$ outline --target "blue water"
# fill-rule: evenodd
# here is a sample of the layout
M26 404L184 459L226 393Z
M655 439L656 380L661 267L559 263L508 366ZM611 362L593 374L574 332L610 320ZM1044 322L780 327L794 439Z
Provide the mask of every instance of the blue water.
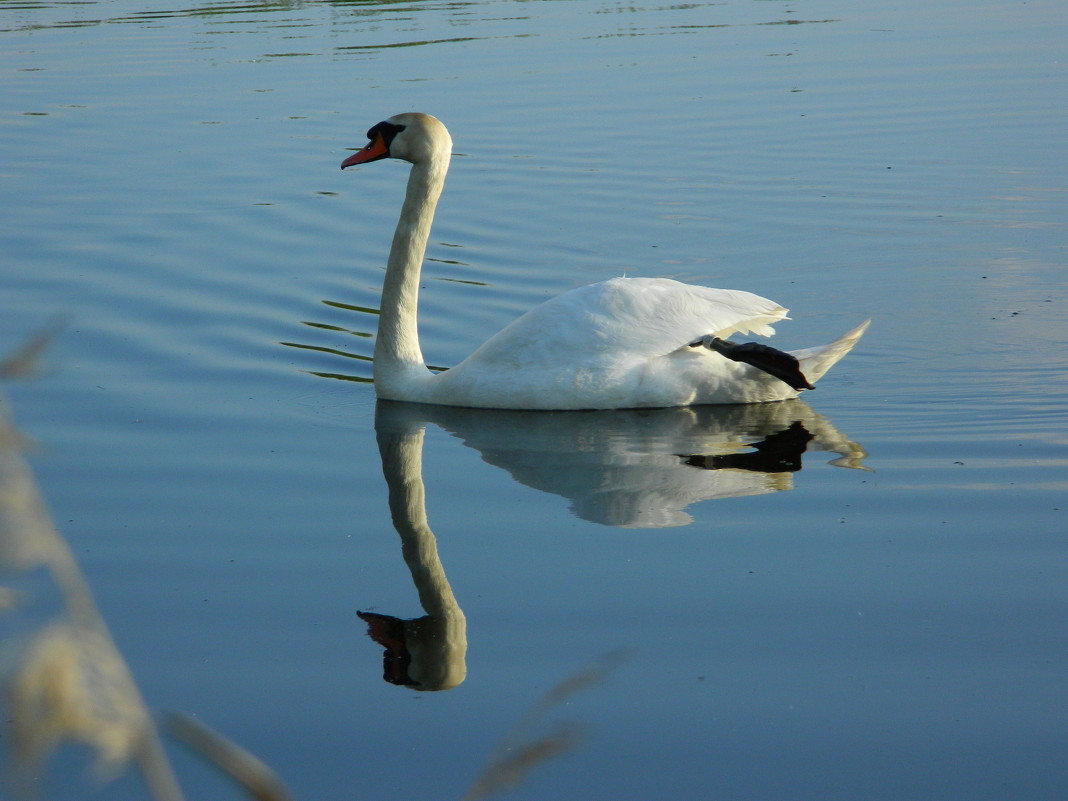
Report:
M625 5L608 2L201 3L186 9L121 1L0 3L0 351L9 352L40 329L59 326L36 379L4 385L40 488L149 707L192 715L261 757L300 798L462 798L501 742L557 683L606 663L604 678L552 707L528 737L574 721L583 734L501 795L508 798L1057 799L1068 793L1065 491L1068 486L1068 270L1068 21L1059 2L760 2ZM762 409L524 415L375 405L370 366L382 269L402 194L406 166L389 161L342 173L337 166L375 121L407 109L434 113L451 128L456 153L428 251L420 319L424 354L433 365L450 366L525 309L563 289L625 273L748 289L791 307L775 343L788 349L826 342L870 316L875 322L859 346L798 404ZM383 682L383 652L356 611L413 619L425 615L388 503L388 489L421 477L442 571L466 622L465 679L451 690L418 691ZM37 775L54 798L144 798L135 769L96 790L85 751L61 749ZM799 421L814 438L791 471L699 469L684 457L741 454ZM186 797L237 797L224 780L167 740ZM423 465L383 470L383 454L402 446ZM4 614L25 627L28 606Z

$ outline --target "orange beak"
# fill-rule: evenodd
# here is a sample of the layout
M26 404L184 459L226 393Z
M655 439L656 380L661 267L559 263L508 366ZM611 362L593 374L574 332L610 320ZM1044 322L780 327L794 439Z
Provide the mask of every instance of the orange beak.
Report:
M362 164L385 158L389 156L389 149L380 133L364 148L358 151L347 158L341 163L341 168L344 169L351 166Z

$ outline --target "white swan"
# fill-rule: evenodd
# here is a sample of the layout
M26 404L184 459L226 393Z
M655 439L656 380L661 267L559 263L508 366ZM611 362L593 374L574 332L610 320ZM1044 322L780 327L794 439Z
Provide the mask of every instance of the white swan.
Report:
M446 127L434 117L419 113L402 113L377 124L368 131L369 145L342 161L342 168L390 157L412 163L406 194L385 271L373 372L377 396L388 399L467 407L552 410L656 407L777 401L797 396L799 390L807 389L852 348L868 325L867 321L831 344L786 354L763 345L730 343L724 339L737 332L771 336L773 323L786 318L786 308L748 292L692 286L668 279L618 278L574 289L540 305L503 329L457 366L437 375L426 368L418 341L417 308L420 273L434 213L450 162L452 141Z

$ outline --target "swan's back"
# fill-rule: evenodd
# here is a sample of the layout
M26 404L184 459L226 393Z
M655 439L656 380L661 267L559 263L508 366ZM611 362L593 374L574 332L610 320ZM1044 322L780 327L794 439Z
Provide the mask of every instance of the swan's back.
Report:
M575 289L548 300L509 325L484 344L465 361L502 367L515 364L522 369L546 370L556 367L603 366L625 360L642 360L666 355L706 334L726 337L737 332L771 336L771 324L784 319L787 309L749 292L698 287L667 279L637 278L617 278Z
M499 332L456 367L436 377L428 386L428 402L513 408L568 409L682 405L696 401L695 395L711 378L707 365L722 362L728 372L745 369L716 356L713 360L704 349L687 347L705 333L723 337L736 333L773 334L772 324L785 318L786 309L769 300L744 291L710 289L666 279L618 278L568 291L540 305Z

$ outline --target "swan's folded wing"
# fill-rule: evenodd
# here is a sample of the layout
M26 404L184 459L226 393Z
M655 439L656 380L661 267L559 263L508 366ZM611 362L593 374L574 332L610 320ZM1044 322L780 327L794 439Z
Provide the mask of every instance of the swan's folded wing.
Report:
M618 342L625 342L636 351L644 351L651 355L659 355L686 346L695 339L706 334L726 338L735 333L773 336L772 324L786 318L787 309L772 301L745 291L717 289L687 284L668 279L637 279L615 279L594 285L599 291L606 326L617 329L613 334Z
M574 289L541 304L491 338L468 359L485 365L516 366L527 370L568 365L602 366L658 357L686 347L698 337L709 334L725 338L737 332L771 336L773 323L785 319L786 309L769 300L744 291L712 289L681 283L670 279L618 278Z

